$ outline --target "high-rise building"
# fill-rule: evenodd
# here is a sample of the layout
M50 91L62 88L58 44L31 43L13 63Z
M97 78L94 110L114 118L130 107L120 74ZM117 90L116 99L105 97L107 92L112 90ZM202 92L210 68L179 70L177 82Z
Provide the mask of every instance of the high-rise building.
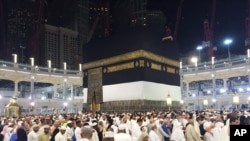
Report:
M48 59L49 60L51 61L52 68L63 68L63 63L66 62L67 64L67 69L74 70L79 69L77 68L76 68L80 62L76 62L77 53L80 51L78 39L78 32L67 28L48 25L46 24L44 27L44 34L45 34L43 42L42 55L42 61L44 66L48 65L47 64Z
M164 27L161 27L166 24L166 18L163 12L158 9L150 10L148 8L148 4L149 0L132 0L128 1L120 0L116 0L114 4L112 9L113 23L112 27L113 27L115 32L118 32L126 30L128 28L138 26L146 26L152 28L163 28L160 30L164 31Z
M5 37L3 42L5 42L5 46L3 49L4 54L3 58L6 60L12 60L12 58L11 54L15 53L18 54L20 63L26 63L29 59L30 50L31 46L32 38L34 34L34 26L36 22L38 10L37 11L39 4L37 1L27 1L23 2L22 0L3 0L4 13L0 16L4 16L0 19L3 19L2 26L4 25L5 29L3 37Z
M89 27L88 38L87 42L91 41L92 40L108 37L110 33L110 21L111 17L110 12L110 0L92 0L90 1L89 2Z
M132 19L131 24L134 25L146 26L146 22L147 18L146 20L147 14L146 16L147 12L147 1L149 0L134 0L133 3L133 11L134 11Z
M1 27L7 26L6 35L2 33L0 37L6 37L6 46L4 55L8 56L8 60L12 60L11 54L17 53L19 57L19 62L29 63L29 57L35 57L36 65L46 65L48 59L59 59L52 62L57 62L62 61L68 64L77 65L71 68L77 68L78 64L82 62L82 47L87 43L94 40L107 37L117 31L122 31L134 26L142 26L159 25L152 20L164 18L164 14L158 11L147 11L147 6L148 0L132 0L128 1L120 0L62 0L64 1L56 0L51 1L37 0L29 0L25 1L17 0L2 0L5 8L4 13L0 15L0 18L7 22L1 22ZM62 47L60 43L53 44L49 43L55 39L55 37L48 34L48 28L49 24L53 27L61 28L76 32L78 43L74 45L74 57L70 59L68 58L60 59L60 54L57 55L47 48L53 45L53 49ZM41 31L37 32L38 18L40 21L41 27ZM36 51L40 53L35 56L34 55L34 46ZM5 41L1 41L1 44L4 45ZM37 57L41 59L36 59Z

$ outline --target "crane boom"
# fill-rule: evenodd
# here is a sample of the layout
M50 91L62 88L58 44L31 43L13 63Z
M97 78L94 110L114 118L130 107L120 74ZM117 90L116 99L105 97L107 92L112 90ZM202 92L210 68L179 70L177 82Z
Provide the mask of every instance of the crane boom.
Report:
M34 31L35 31L34 34L33 38L31 42L30 51L31 51L30 54L31 57L35 57L35 62L39 61L40 57L39 52L39 45L41 32L42 26L43 15L44 9L44 5L45 1L44 0L40 0L39 4L38 19L37 19Z
M247 12L248 16L246 19L246 36L245 45L249 50L250 48L250 0L248 0L248 5L247 10L248 14Z
M90 42L95 31L95 30L100 18L97 16L95 19L94 23L92 25L87 37L87 43Z
M205 41L203 41L202 45L207 48L207 60L210 61L214 54L213 44L213 40L214 24L215 19L216 5L216 0L213 0L212 3L212 11L210 24L208 20L209 19L205 19L203 25L204 23L204 29Z
M181 17L182 8L184 0L181 0L178 8L176 20L175 27L174 36L173 34L173 39L176 40L178 31L179 29L179 25Z

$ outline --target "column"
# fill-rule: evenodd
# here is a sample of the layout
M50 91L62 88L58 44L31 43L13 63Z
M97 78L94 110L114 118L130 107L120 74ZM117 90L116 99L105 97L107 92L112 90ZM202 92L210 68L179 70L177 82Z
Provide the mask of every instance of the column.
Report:
M34 81L35 77L33 76L31 76L30 87L30 95L31 99L34 99L35 98L34 93Z
M52 98L58 97L57 96L57 84L54 84L53 88L54 92Z
M14 84L14 92L13 97L17 97L18 95L17 96L18 90L18 81L15 81Z
M49 60L47 61L48 65L48 72L51 73L51 60Z
M71 85L71 96L70 96L73 100L74 94L74 85Z
M189 95L189 82L186 82L186 93L188 97Z
M67 83L67 79L65 77L63 85L63 99L62 97L63 101L66 97L66 91Z
M213 94L213 98L215 98L216 94L216 81L214 73L212 76L212 84Z
M64 72L65 75L67 72L67 63L65 61L63 64Z
M250 86L250 71L248 71L248 77L249 83L248 81L249 84L249 88Z
M12 54L13 56L14 68L18 68L18 67L17 60L18 62L17 58L18 58L17 54Z
M183 97L183 83L182 74L180 77L180 83L181 93L181 97Z
M226 78L223 79L223 84L225 92L224 94L228 93L227 82L228 79Z

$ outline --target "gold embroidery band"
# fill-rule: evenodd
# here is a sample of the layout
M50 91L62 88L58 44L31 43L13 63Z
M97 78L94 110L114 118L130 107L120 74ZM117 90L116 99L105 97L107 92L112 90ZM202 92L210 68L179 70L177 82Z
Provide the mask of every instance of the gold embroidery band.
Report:
M83 69L85 70L98 67L110 65L121 62L123 62L140 58L144 58L160 63L168 65L179 68L179 61L174 60L172 59L166 58L166 57L155 54L148 51L142 50L138 50L136 51L135 51L112 57L99 60L90 62L83 64ZM141 64L143 62L140 62L140 66Z

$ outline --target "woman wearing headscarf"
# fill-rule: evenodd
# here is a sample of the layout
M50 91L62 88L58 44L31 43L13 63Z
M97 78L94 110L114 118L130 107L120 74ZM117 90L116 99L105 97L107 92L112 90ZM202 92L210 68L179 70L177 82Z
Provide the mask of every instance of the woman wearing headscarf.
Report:
M17 139L14 141L27 141L27 134L24 128L18 128L17 131Z

